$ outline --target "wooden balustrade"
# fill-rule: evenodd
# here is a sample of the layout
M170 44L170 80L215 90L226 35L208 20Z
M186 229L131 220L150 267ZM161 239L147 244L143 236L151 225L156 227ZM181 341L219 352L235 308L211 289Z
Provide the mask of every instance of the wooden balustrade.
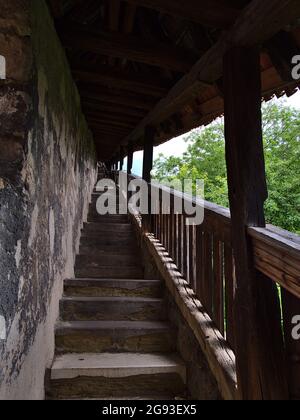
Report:
M231 219L229 210L208 202L204 202L204 222L199 225L187 225L185 220L189 217L186 213L178 214L174 211L174 200L182 199L183 203L187 201L195 206L203 206L202 202L186 195L157 184L152 184L152 194L160 199L154 204L158 214L151 214L150 230L167 251L181 273L194 291L210 318L229 345L235 352L235 327L234 314L235 292L235 267L231 239ZM298 393L300 380L295 379L295 372L300 373L296 362L299 358L300 352L300 343L291 340L292 322L292 317L300 314L300 237L270 225L265 228L248 228L248 236L251 242L256 268L261 275L262 282L271 280L281 287L282 292L283 332L285 336L287 359L287 370L290 374L291 393L295 399L300 397ZM163 208L162 193L170 193L171 199L168 208ZM129 181L137 178L129 174ZM149 188L150 200L151 193Z

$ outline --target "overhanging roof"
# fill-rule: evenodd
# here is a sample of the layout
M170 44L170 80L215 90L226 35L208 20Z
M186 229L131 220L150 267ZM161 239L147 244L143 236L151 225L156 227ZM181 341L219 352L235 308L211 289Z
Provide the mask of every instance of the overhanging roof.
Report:
M266 101L273 96L292 95L300 82L292 79L291 60L293 56L300 53L300 0L178 0L49 0L59 36L66 49L71 68L81 96L83 110L94 136L100 160L108 160L118 153L121 146L126 147L130 142L136 150L141 147L145 126L150 125L156 128L155 144L159 144L200 125L208 124L223 113L222 60L224 53L233 46L259 45L261 49L262 96Z

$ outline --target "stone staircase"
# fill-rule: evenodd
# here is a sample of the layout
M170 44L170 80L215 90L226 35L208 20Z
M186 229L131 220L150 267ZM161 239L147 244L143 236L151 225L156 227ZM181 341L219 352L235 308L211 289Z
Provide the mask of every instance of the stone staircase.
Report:
M46 391L48 399L173 399L185 396L185 366L176 352L176 332L167 320L166 309L163 298L163 284L157 280L144 280L142 261L132 227L126 215L99 216L96 211L96 201L99 196L95 189L93 196L88 219L82 233L80 252L76 260L75 279L66 279L64 285L64 296L60 303L60 319L56 328L56 353Z

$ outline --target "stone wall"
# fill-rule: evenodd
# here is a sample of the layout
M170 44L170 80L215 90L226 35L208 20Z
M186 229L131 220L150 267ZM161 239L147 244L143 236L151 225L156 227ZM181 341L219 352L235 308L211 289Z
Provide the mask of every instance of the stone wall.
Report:
M78 249L80 230L87 214L89 198L96 178L96 161L93 140L81 111L79 96L72 79L64 52L57 37L45 0L0 0L0 54L6 58L7 70L7 79L0 82L0 399L40 399L44 397L44 375L52 360L54 349L54 327L58 314L58 305L62 292L63 279L73 275L74 259Z

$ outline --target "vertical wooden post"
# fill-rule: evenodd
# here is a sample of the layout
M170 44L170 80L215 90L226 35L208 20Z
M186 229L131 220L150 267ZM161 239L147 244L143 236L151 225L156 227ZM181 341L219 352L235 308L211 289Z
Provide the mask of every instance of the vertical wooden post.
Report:
M124 152L123 147L121 147L120 152L120 171L124 170L123 169L124 161Z
M133 147L134 146L130 145L128 147L128 156L127 173L129 175L131 175L132 171L133 163Z
M145 130L144 145L143 168L143 179L149 184L151 181L151 172L153 168L153 158L154 140L155 130L152 126L147 126ZM149 203L148 204L148 215L143 215L143 228L145 232L151 232L151 191L149 191L148 198Z
M241 399L249 400L264 399L268 400L288 398L284 362L283 340L280 322L280 311L278 295L275 284L261 275L255 270L251 243L247 233L247 226L265 227L264 206L267 195L262 135L261 106L261 79L259 50L255 48L234 48L225 55L223 76L224 82L226 158L227 163L229 194L232 222L232 242L235 260L236 278L236 286L234 303L237 367L239 394Z
M148 126L145 130L144 145L143 166L143 178L146 182L150 183L151 181L151 172L153 168L153 159L154 137L155 131L152 126Z

